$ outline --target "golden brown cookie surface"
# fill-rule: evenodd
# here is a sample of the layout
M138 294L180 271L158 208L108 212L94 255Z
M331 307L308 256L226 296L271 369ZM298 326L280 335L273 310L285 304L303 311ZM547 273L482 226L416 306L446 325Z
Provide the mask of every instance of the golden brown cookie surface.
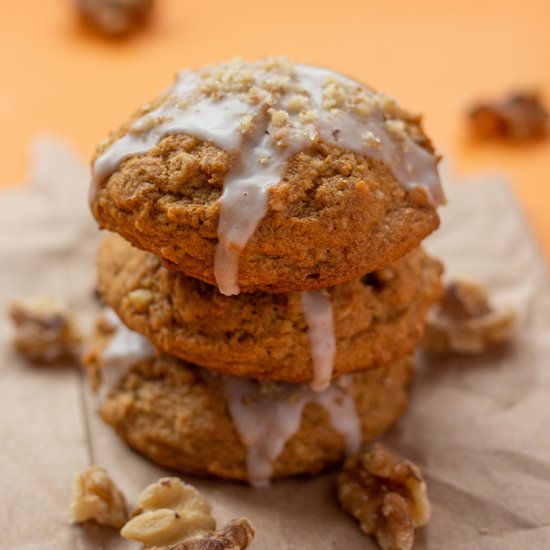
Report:
M282 292L323 288L349 280L385 266L416 247L440 222L434 206L441 199L436 168L437 160L417 118L400 109L396 103L339 74L320 70L314 81L299 74L312 68L281 65L241 65L235 69L231 64L191 74L189 87L183 79L172 91L141 111L100 148L95 158L91 208L100 225L121 235L136 246L164 258L168 264L208 283L240 290ZM218 280L234 268L235 284ZM223 102L239 116L226 118ZM228 190L242 187L237 201ZM194 107L198 120L188 117ZM232 134L224 129L235 123ZM224 254L233 258L223 265ZM254 226L247 234L247 222Z
M129 445L159 464L188 473L210 475L239 480L248 480L247 450L233 420L224 383L225 377L210 376L203 370L166 354L156 358L144 358L131 365L109 391L100 408L101 415ZM360 442L366 442L386 430L402 413L407 403L405 388L411 377L412 363L409 357L395 363L349 376L342 380L336 390L353 403L359 420ZM315 474L330 465L339 462L345 455L345 439L332 424L330 414L321 402L313 400L305 404L298 427L288 438L281 453L273 460L271 475L276 478L299 474ZM94 381L106 375L104 368L111 368L101 356L113 335L108 328L102 327L87 358L89 373ZM260 383L260 393L284 392L288 384Z
M215 288L178 272L165 269L157 257L132 247L117 235L105 237L100 247L98 260L99 290L106 304L114 309L129 327L145 335L158 349L199 365L232 375L297 382L311 382L315 376L307 325L301 305L300 293L282 294L255 293L229 297L221 295ZM439 297L441 265L418 249L386 268L357 280L328 289L327 294L332 304L336 345L334 376L392 362L411 352L422 336L424 317L429 306Z

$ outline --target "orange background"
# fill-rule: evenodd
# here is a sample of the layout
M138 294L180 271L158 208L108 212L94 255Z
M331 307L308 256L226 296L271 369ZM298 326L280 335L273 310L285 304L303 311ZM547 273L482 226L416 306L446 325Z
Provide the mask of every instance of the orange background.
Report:
M250 59L266 55L285 55L296 60L329 66L354 76L397 97L405 107L425 114L426 130L460 176L495 168L509 177L548 259L550 254L550 140L534 144L515 146L499 143L480 144L468 141L463 114L470 99L504 92L515 86L537 86L550 102L550 0L381 0L377 2L342 0L328 2L308 0L199 0L159 0L151 26L126 40L113 41L98 36L78 24L70 0L0 0L0 142L2 154L0 185L24 180L28 140L38 133L56 133L73 143L80 153L89 159L96 143L140 105L169 85L175 72L182 68L223 61L236 56Z

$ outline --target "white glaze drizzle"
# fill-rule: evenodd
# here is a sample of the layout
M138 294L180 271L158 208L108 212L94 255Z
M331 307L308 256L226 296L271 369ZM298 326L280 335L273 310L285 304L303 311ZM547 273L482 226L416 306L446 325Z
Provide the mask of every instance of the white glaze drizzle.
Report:
M120 319L113 310L107 309L104 313L105 320L115 332L106 346L102 351L100 356L101 366L101 385L98 397L101 401L117 386L124 376L133 365L142 360L154 357L155 349L145 337L129 329Z
M326 103L326 88L321 87L320 83L330 81L336 86L343 86L345 91L350 93L354 90L369 93L373 103L366 107L370 112L364 120L358 120L357 116L345 109L335 109L319 108L319 117L316 127L318 137L322 140L383 162L389 167L395 177L405 189L409 190L417 186L424 187L434 204L439 205L445 201L439 179L436 157L416 143L405 133L398 120L388 119L395 124L388 124L384 113L397 111L398 105L393 99L383 93L377 94L371 92L363 85L349 78L321 68L298 65L295 70L304 88L314 100L314 104L320 106Z
M212 375L208 370L200 369L207 384L221 378L228 404L229 411L238 433L247 450L247 466L250 484L262 488L268 485L273 472L273 463L282 452L287 442L300 428L303 410L308 403L317 403L328 412L333 428L343 436L347 453L352 454L360 448L362 438L361 425L354 400L350 393L353 382L350 376L343 376L320 392L315 392L308 385L278 382L272 383L257 382L250 379L223 375ZM115 333L101 354L102 373L99 397L102 401L117 385L131 367L139 361L155 356L155 350L146 338L126 327L113 310L107 309L104 313L105 319Z
M280 455L288 441L300 428L303 410L307 403L318 403L328 412L333 427L344 437L347 454L355 453L359 448L362 440L361 425L353 397L340 386L333 384L320 393L312 391L310 387L303 385L281 383L271 384L267 392L262 391L262 384L243 378L224 376L223 381L230 413L238 433L247 450L247 466L249 482L256 487L266 487L273 473L273 463Z
M320 392L327 388L331 381L336 350L336 342L334 330L333 310L330 295L325 291L307 291L300 294L302 311L308 326L308 335L310 343L311 355L314 368L314 376L310 386L315 391Z
M216 67L207 67L199 71L183 71L158 108L138 119L126 134L108 146L94 163L90 199L94 199L99 183L113 173L121 162L130 156L149 151L167 134L186 133L214 144L233 154L237 161L226 176L220 202L220 215L214 269L217 284L221 293L230 295L239 293L238 278L239 256L267 211L270 187L280 182L284 175L289 156L318 139L384 161L405 188L423 186L435 204L442 203L443 196L439 183L436 158L406 135L398 120L388 120L388 113L397 112L397 104L382 94L376 94L361 84L329 70L270 59L253 63L234 62ZM304 105L297 109L290 104L297 95L302 98ZM351 99L359 101L360 105L348 105Z
M220 217L218 227L218 243L215 254L214 273L219 290L222 294L235 295L240 292L238 284L238 263L240 254L254 233L258 224L267 212L269 188L280 182L285 169L287 158L298 146L296 140L293 146L280 151L275 155L270 152L271 133L266 135L265 131L275 132L269 125L267 130L262 131L250 148L244 148L240 156L241 168L234 170L226 177L220 203ZM260 159L266 159L265 163Z

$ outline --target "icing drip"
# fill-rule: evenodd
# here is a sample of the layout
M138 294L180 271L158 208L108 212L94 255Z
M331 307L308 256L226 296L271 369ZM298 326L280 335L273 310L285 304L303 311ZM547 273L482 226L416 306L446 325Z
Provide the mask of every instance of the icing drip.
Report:
M270 151L271 134L268 128L260 134L255 144L241 153L241 169L232 171L225 179L223 193L220 199L220 217L218 227L218 243L215 254L214 272L219 291L227 295L239 294L238 277L238 263L240 254L254 233L257 225L265 215L267 211L269 187L279 183L284 172L287 158L296 147L288 147L274 156Z
M249 480L252 485L258 486L267 486L272 473L272 462L279 456L288 440L300 427L302 412L307 400L305 394L296 388L289 388L284 394L271 397L262 396L259 392L259 385L248 379L232 377L224 377L229 409L234 423L243 443L247 449L247 464Z
M311 349L311 355L314 367L314 377L310 387L315 391L320 392L329 386L332 376L334 358L336 351L336 343L334 331L333 311L330 296L327 292L320 291L301 292L301 307L308 326L308 333Z
M101 387L99 393L100 400L102 400L116 387L127 372L133 365L140 361L155 356L155 350L148 340L141 335L127 328L113 310L107 310L105 313L105 319L115 331L113 336L106 347L103 350L100 357L102 365L101 376Z
M113 173L122 161L133 155L149 151L167 134L186 133L216 145L233 155L233 166L226 175L223 191L219 201L220 213L214 268L216 282L221 293L230 295L239 293L238 278L239 256L267 211L270 187L279 183L284 176L289 156L319 140L383 161L407 190L417 186L424 187L435 205L444 201L439 182L436 157L409 138L395 102L383 94L377 94L358 82L326 69L292 64L283 60L269 59L253 63L234 62L197 71L183 71L158 108L144 115L135 122L126 134L109 145L94 163L90 198L93 202L99 184Z
M266 487L273 473L273 463L280 455L289 439L299 430L304 407L310 402L318 403L328 412L333 426L344 438L347 452L352 453L358 451L362 439L360 422L358 417L354 400L344 389L335 385L330 386L320 393L313 392L308 386L279 383L269 385L255 382L248 379L223 376L224 384L229 410L238 433L247 450L247 465L249 482L256 487Z
M361 426L357 415L355 403L349 395L342 390L337 391L332 387L317 395L316 400L330 415L332 425L344 438L346 447L346 451L348 455L352 454L358 451L361 445Z

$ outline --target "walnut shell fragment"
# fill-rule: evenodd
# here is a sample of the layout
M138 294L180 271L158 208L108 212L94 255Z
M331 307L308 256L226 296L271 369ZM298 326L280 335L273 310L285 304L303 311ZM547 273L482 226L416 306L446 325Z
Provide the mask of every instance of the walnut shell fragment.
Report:
M158 545L168 545L178 543L192 537L213 531L215 527L215 521L210 512L210 505L194 487L183 482L177 477L163 478L145 488L140 495L135 509L131 515L131 519L121 528L121 535L125 538L142 542L147 547Z
M174 545L153 548L152 550L243 550L247 548L254 538L255 532L251 522L246 518L239 518L229 522L217 531L211 534L207 534L178 543Z
M422 345L427 352L440 355L452 352L473 355L480 354L490 348L507 341L511 336L516 320L516 312L513 308L494 309L490 302L486 289L479 284L471 281L461 280L455 280L446 285L442 299L432 307L427 316L425 334Z
M75 0L76 7L83 19L100 31L107 35L115 36L124 34L132 30L144 22L150 11L153 5L153 0Z
M550 115L536 92L528 91L512 93L500 100L481 102L474 105L468 113L471 128L474 134L481 138L505 138L518 141L543 137L547 130L547 125Z
M426 485L417 467L407 460L398 458L382 445L377 443L367 448L361 453L351 456L346 462L337 482L338 496L341 506L359 521L361 529L367 534L374 535L382 550L410 550L414 541L414 529L427 523L430 516L430 508Z
M127 517L126 504L123 494L114 483L104 468L96 466L91 466L81 473L75 475L72 490L71 514L73 523L80 523L91 520L101 525L119 528L126 522Z
M75 359L78 355L82 340L82 336L72 315L67 309L52 298L45 295L37 295L22 299L13 300L10 306L10 315L15 327L15 333L13 341L15 348L23 355L32 361L44 364L65 360Z

